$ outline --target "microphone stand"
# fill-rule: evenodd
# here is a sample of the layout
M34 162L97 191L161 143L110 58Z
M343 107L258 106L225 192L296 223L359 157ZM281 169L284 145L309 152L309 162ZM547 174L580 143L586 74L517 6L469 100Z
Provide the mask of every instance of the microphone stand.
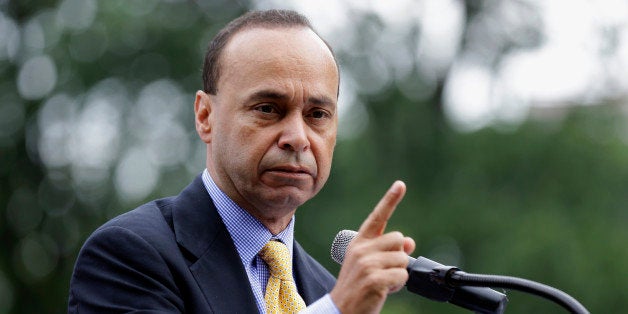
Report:
M464 272L456 267L443 265L424 257L413 258L408 256L409 261L407 268L409 278L405 285L408 291L415 293L434 301L451 303L480 314L503 314L508 300L506 295L491 289L493 287L512 289L534 294L553 301L574 314L589 314L588 310L572 297L560 290L537 282L520 278L507 276L474 274ZM347 230L341 230L336 236L332 244L331 253L332 259L342 265L348 245L358 232Z
M432 280L443 282L450 286L457 288L463 286L486 287L494 287L518 290L529 293L551 300L566 309L571 313L578 314L589 314L589 311L575 299L561 290L533 281L516 277L495 275L488 275L467 273L455 267L447 266L434 268L432 272Z

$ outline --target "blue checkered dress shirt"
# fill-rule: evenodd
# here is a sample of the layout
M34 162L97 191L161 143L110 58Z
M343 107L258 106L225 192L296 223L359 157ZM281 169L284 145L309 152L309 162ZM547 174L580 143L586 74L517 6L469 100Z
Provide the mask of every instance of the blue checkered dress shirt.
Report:
M292 257L293 251L294 229L294 215L286 228L280 233L274 236L264 225L246 211L240 207L223 192L218 187L212 179L206 168L202 175L202 180L231 236L248 276L258 309L260 313L265 313L265 305L264 294L270 273L266 264L257 254L267 242L272 239L279 240L287 246ZM340 314L328 293L325 296L309 306L302 313L321 313Z

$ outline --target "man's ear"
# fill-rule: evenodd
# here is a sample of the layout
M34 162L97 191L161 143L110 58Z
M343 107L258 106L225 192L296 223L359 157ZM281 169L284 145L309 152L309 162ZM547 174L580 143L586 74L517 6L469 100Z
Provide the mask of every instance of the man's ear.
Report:
M211 141L211 119L210 119L212 107L211 101L209 95L204 92L199 90L196 94L194 105L195 121L195 126L198 134L202 141L209 144Z

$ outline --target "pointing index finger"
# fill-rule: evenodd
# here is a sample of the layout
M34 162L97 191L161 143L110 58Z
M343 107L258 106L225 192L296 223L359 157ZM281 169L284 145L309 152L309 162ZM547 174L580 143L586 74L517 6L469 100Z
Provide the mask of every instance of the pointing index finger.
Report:
M359 235L368 238L376 237L382 235L385 229L387 222L396 208L396 207L405 195L406 189L405 183L401 181L395 181L373 210L365 220L358 231Z

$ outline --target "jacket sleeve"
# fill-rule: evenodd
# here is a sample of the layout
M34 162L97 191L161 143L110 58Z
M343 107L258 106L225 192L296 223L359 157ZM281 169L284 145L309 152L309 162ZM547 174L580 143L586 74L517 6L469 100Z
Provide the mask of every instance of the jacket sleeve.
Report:
M81 250L77 259L70 286L68 313L119 313L123 312L144 313L181 313L185 311L180 294L168 264L160 253L159 249L131 230L117 226L109 226L98 230L90 236Z

